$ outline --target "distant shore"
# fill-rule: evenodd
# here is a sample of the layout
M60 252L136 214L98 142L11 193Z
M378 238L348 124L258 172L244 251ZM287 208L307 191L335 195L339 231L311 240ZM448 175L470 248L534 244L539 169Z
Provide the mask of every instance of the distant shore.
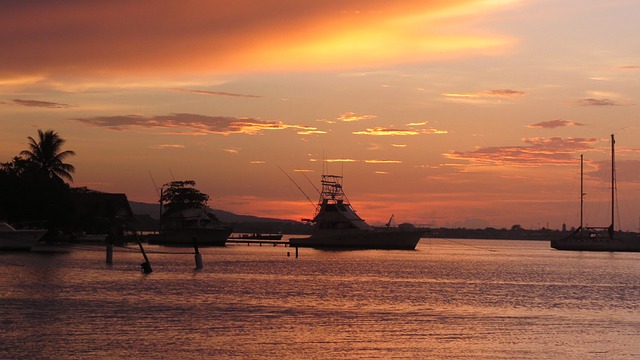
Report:
M423 237L440 238L478 239L514 240L534 240L547 241L564 237L569 235L573 231L569 230L564 231L545 229L536 230L516 229L497 229L493 228L479 229L451 228L434 228L428 230ZM640 240L640 234L633 232L621 232L627 235L639 237Z

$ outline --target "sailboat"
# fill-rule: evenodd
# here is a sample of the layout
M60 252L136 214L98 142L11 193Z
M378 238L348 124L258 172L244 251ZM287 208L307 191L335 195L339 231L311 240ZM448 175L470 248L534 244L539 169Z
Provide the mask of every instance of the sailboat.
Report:
M314 225L311 236L304 238L290 238L290 247L304 247L332 249L340 248L355 249L414 250L417 244L425 231L409 226L394 228L389 225L382 229L377 229L371 226L358 216L350 204L344 192L342 185L342 176L334 175L322 175L321 181L322 187L315 217L311 221Z
M612 164L611 179L611 224L607 227L583 227L583 204L584 200L583 175L583 158L581 155L581 187L580 226L568 236L560 239L551 240L551 247L558 250L591 251L608 251L631 252L640 252L640 238L619 232L614 231L615 211L615 192L616 188L615 173L615 139L613 133L611 136L611 160Z

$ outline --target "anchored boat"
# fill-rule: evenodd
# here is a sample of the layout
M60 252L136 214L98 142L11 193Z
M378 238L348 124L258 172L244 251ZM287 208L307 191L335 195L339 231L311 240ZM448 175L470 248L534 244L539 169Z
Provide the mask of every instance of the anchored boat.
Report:
M610 251L633 252L640 252L640 238L631 234L618 232L614 231L615 211L615 193L616 189L615 168L615 141L613 133L611 136L611 160L612 164L611 181L611 224L607 227L583 227L583 204L584 200L583 179L583 159L581 155L581 188L580 225L575 231L565 238L557 239L551 241L551 247L558 250L591 251Z
M47 231L46 229L16 229L7 223L5 222L0 222L0 250L23 251L28 251L44 236Z
M394 228L388 225L384 228L378 230L367 224L363 219L358 216L351 206L343 190L342 183L342 176L332 175L321 175L322 188L315 216L311 221L314 225L311 236L304 238L290 238L290 246L295 247L364 249L381 249L414 250L424 231L408 226Z
M196 244L199 246L224 246L229 236L232 232L232 228L225 226L211 213L207 209L196 208L186 209L166 214L163 214L159 236L150 238L149 242L155 244L173 246L183 246L190 247Z

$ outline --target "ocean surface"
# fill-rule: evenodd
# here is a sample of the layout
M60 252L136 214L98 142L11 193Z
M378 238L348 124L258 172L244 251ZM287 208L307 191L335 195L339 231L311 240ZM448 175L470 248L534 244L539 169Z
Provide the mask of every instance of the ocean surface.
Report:
M104 247L86 246L65 254L0 253L0 359L437 359L640 359L640 253L607 253L563 252L551 249L547 241L448 240L423 238L415 251L323 251L301 248L297 259L294 248L238 244L202 249L204 268L196 271L193 253L188 250L145 245L153 270L151 274L140 273L141 252L116 248L111 265L106 264Z

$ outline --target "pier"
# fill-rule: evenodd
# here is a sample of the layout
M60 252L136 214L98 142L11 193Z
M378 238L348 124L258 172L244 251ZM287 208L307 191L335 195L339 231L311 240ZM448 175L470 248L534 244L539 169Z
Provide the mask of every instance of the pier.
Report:
M260 247L264 244L272 244L274 247L278 245L283 245L286 247L290 246L289 241L287 240L273 240L253 239L231 238L227 239L226 243L239 243L243 244L245 243L249 246L252 244L259 244Z

